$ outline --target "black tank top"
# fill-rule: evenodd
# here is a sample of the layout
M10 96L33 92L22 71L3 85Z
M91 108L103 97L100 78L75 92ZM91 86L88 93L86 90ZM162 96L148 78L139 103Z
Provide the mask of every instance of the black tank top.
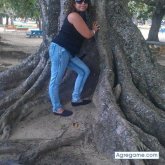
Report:
M83 42L85 38L77 31L73 25L69 22L67 17L66 17L63 24L61 29L57 36L51 41L55 43L56 43L61 46L65 48L66 50L70 52L70 53L73 57L78 54L81 48ZM82 17L85 22L86 22L86 20L85 13L83 12L79 13L81 17Z

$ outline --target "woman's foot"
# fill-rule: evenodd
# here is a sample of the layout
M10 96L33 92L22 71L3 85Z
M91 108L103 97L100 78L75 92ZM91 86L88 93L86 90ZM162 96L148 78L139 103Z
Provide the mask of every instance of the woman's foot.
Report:
M76 106L85 105L91 103L91 100L81 100L77 102L71 102L72 106Z
M74 113L72 111L61 109L63 108L61 108L56 111L58 112L53 112L54 116L55 115L66 117L70 116Z

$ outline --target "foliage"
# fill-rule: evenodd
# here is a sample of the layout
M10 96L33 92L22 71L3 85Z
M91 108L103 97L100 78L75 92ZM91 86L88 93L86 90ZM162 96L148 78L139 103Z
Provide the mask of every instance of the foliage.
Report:
M34 18L38 18L40 13L39 11L39 7L37 1L38 0L13 0L15 1L11 0L1 0L0 4L1 12L3 8L3 13L5 13L9 15L11 15L12 14L7 11L10 11L8 10L13 11L12 15L16 17L22 17L29 18L27 17Z
M0 3L0 16L13 15L13 11L12 10L11 5L8 0L1 0Z
M133 15L137 17L137 19L141 19L146 20L150 18L151 18L153 11L154 7L146 4L142 1L144 0L140 0L138 1L130 1L128 4L128 8L129 6L130 11L132 14Z

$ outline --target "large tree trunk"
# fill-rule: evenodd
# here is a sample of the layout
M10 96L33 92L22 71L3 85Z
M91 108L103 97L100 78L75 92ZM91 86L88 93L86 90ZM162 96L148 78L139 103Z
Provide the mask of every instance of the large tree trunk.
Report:
M151 27L149 31L148 39L146 40L153 41L159 41L158 35L160 27L161 27L161 22L163 18L164 14L165 16L165 11L164 6L160 3L159 2L156 6L155 11L153 13L152 19L152 23Z
M88 53L84 60L88 63L92 71L83 95L93 97L93 104L89 105L84 112L85 107L81 107L75 111L73 116L67 119L58 118L54 127L59 131L59 135L51 139L43 139L27 141L26 140L14 141L10 138L11 126L15 125L28 117L38 104L42 104L50 105L47 93L48 79L50 70L48 54L48 46L52 37L58 30L57 22L59 14L60 1L54 0L45 1L40 0L41 9L43 17L45 37L43 42L40 48L36 54L31 56L21 64L0 74L0 90L3 95L1 95L0 108L1 112L0 125L2 137L10 140L4 141L0 144L2 149L1 151L2 155L12 155L10 162L26 164L50 164L99 164L113 164L111 165L128 164L142 165L145 164L156 164L160 165L165 163L165 126L165 83L158 68L158 65L151 53L142 35L136 26L132 22L127 9L126 1L120 0L98 0L92 1L96 11L89 18L96 18L101 26L100 30L96 37L85 44L81 54ZM160 160L114 160L115 151L158 151L160 154ZM62 98L66 104L71 91L70 89L73 82L74 75L68 71L64 78L61 88L63 92ZM7 156L3 162L9 161ZM58 127L61 122L63 126ZM15 153L15 158L12 153Z

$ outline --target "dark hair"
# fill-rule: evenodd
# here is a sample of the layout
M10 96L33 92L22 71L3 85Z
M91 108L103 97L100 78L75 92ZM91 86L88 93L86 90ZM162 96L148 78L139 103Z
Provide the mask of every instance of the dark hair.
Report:
M65 3L65 14L67 15L72 12L75 12L76 10L74 6L75 2L75 0L67 0ZM87 12L88 12L91 7L91 3L90 0L89 0Z

